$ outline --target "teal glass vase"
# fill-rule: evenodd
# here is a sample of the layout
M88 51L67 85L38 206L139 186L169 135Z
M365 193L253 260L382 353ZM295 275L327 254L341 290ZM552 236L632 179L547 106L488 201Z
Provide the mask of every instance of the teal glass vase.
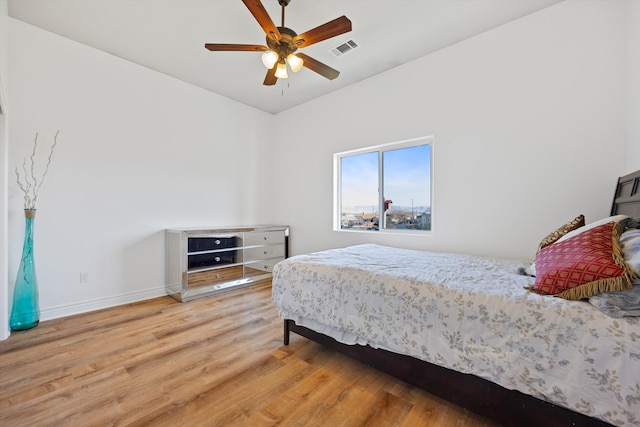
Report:
M25 209L25 232L22 256L17 276L14 290L10 320L10 329L14 331L30 329L38 325L40 316L39 303L38 287L35 270L33 250L33 231L36 209Z

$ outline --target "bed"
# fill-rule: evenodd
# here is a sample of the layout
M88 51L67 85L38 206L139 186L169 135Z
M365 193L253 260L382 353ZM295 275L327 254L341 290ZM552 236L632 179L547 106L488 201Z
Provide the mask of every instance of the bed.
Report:
M272 299L284 321L284 344L289 344L289 334L293 332L332 348L452 402L505 425L534 426L640 426L640 316L613 317L597 308L590 298L573 301L532 291L532 287L539 291L540 282L545 274L542 254L559 250L598 230L611 229L619 243L623 223L632 231L638 225L630 221L640 216L640 171L618 179L611 213L616 222L605 219L599 224L583 224L563 232L538 252L538 278L521 274L529 266L526 262L393 248L372 244L360 245L295 256L279 263L274 269ZM625 264L619 276L630 283L614 292L598 293L593 297L623 295L640 288L632 268Z

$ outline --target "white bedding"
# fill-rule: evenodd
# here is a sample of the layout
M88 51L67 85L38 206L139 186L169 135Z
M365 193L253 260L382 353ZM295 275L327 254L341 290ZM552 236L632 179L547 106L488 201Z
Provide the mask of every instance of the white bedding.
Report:
M565 300L530 292L524 288L533 284L534 278L516 274L517 268L525 266L522 262L392 248L371 244L367 244L291 257L277 264L273 271L273 300L282 318L289 319L348 344L365 344L418 358L444 367L479 376L499 384L620 426L640 426L640 318L611 319L586 302Z

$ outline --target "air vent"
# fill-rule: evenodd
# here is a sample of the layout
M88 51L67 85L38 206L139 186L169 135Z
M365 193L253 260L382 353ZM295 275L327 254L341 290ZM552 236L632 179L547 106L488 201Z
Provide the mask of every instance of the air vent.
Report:
M332 49L331 48L331 52L334 56L339 57L344 55L350 52L358 47L358 44L352 40L350 40L346 42Z

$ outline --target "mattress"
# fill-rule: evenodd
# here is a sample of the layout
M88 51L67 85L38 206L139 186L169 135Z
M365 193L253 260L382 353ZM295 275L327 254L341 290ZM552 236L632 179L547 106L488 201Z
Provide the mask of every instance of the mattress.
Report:
M372 244L366 244L295 256L280 262L274 267L272 297L280 316L349 344L368 345L411 356L443 367L478 376L501 385L619 426L636 426L640 424L640 318L613 319L605 315L586 302L539 295L526 290L533 284L534 278L517 274L518 268L526 266L525 262L393 248Z

